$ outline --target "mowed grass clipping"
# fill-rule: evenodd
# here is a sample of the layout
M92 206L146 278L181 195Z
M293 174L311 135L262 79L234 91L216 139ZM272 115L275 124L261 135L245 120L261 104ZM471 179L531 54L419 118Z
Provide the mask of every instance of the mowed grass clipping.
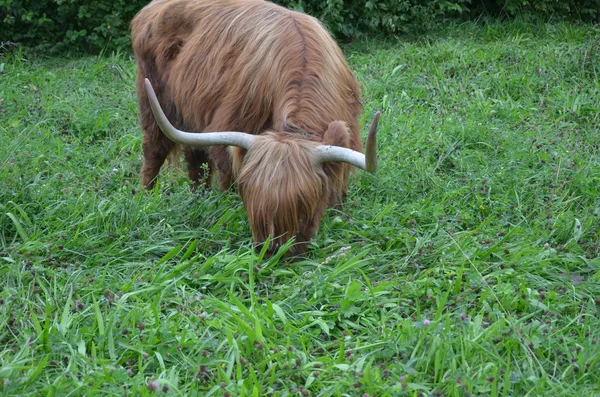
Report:
M140 192L141 140L134 87L135 65L129 54L61 60L5 47L0 60L0 394L27 396L152 396L522 396L592 396L600 393L600 82L600 30L590 25L481 23L440 27L440 32L420 38L359 42L343 48L364 89L363 137L375 111L382 110L379 138L380 168L375 175L355 172L344 208L329 210L306 255L295 262L254 253L246 214L237 194L209 188L190 192L184 165L164 167L156 190Z

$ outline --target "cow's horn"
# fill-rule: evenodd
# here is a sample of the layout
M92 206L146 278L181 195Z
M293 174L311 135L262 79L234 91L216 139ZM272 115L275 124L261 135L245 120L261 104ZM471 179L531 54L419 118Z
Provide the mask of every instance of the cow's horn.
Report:
M324 145L318 147L321 152L318 158L321 163L328 162L345 162L369 172L375 172L378 166L376 137L378 124L380 116L380 111L375 114L368 136L365 153L366 154L346 148L338 146Z
M145 84L151 108L156 121L159 127L172 141L189 146L196 146L194 147L219 145L230 146L235 146L248 149L255 137L250 134L242 132L213 132L193 133L181 131L175 128L169 121L163 111L159 103L150 81L146 77Z

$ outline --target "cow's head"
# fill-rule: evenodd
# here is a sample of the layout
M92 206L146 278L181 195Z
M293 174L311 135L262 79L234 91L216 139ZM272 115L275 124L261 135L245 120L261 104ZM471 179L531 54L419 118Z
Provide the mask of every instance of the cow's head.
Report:
M193 147L223 145L232 146L233 167L240 194L247 212L255 244L260 246L270 237L269 254L293 237L296 243L287 254L301 254L317 229L327 206L339 193L339 174L343 172L344 162L372 173L377 169L376 142L376 132L380 113L376 113L367 140L366 155L348 148L348 132L345 123L338 121L332 122L324 133L322 142L309 141L292 133L272 131L257 135L240 132L215 132L193 133L181 131L172 126L161 109L150 82L146 79L145 83L154 117L161 130L174 142Z

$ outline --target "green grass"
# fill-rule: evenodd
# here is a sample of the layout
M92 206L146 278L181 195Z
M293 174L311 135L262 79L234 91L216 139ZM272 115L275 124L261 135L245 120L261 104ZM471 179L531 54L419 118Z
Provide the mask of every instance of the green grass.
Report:
M375 110L381 110L380 168L376 174L355 173L344 209L329 211L303 260L264 259L253 252L247 219L237 193L212 190L191 192L183 170L171 166L161 172L159 186L152 192L140 191L141 133L137 123L133 60L123 55L67 59L50 58L13 49L2 54L0 60L0 394L30 396L104 395L289 396L592 396L600 394L600 79L600 32L591 25L483 23L439 27L441 32L414 40L365 41L343 48L364 89L364 125L369 123Z

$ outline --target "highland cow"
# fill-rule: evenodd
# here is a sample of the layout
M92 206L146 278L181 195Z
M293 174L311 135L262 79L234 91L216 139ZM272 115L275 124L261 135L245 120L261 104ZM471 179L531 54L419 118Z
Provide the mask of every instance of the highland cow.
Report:
M367 142L366 156L361 153L358 119L362 110L358 83L338 46L322 25L313 17L260 0L154 0L137 14L131 24L133 47L138 66L137 85L141 125L144 131L143 144L144 161L141 173L142 185L152 189L160 168L170 154L183 152L190 179L197 184L204 180L209 184L213 170L219 170L218 188L225 190L235 181L247 212L254 242L260 245L270 237L270 253L293 237L296 241L287 254L302 253L316 230L327 207L341 203L346 194L348 178L353 165L373 173L377 167L376 134L379 112L375 116Z

